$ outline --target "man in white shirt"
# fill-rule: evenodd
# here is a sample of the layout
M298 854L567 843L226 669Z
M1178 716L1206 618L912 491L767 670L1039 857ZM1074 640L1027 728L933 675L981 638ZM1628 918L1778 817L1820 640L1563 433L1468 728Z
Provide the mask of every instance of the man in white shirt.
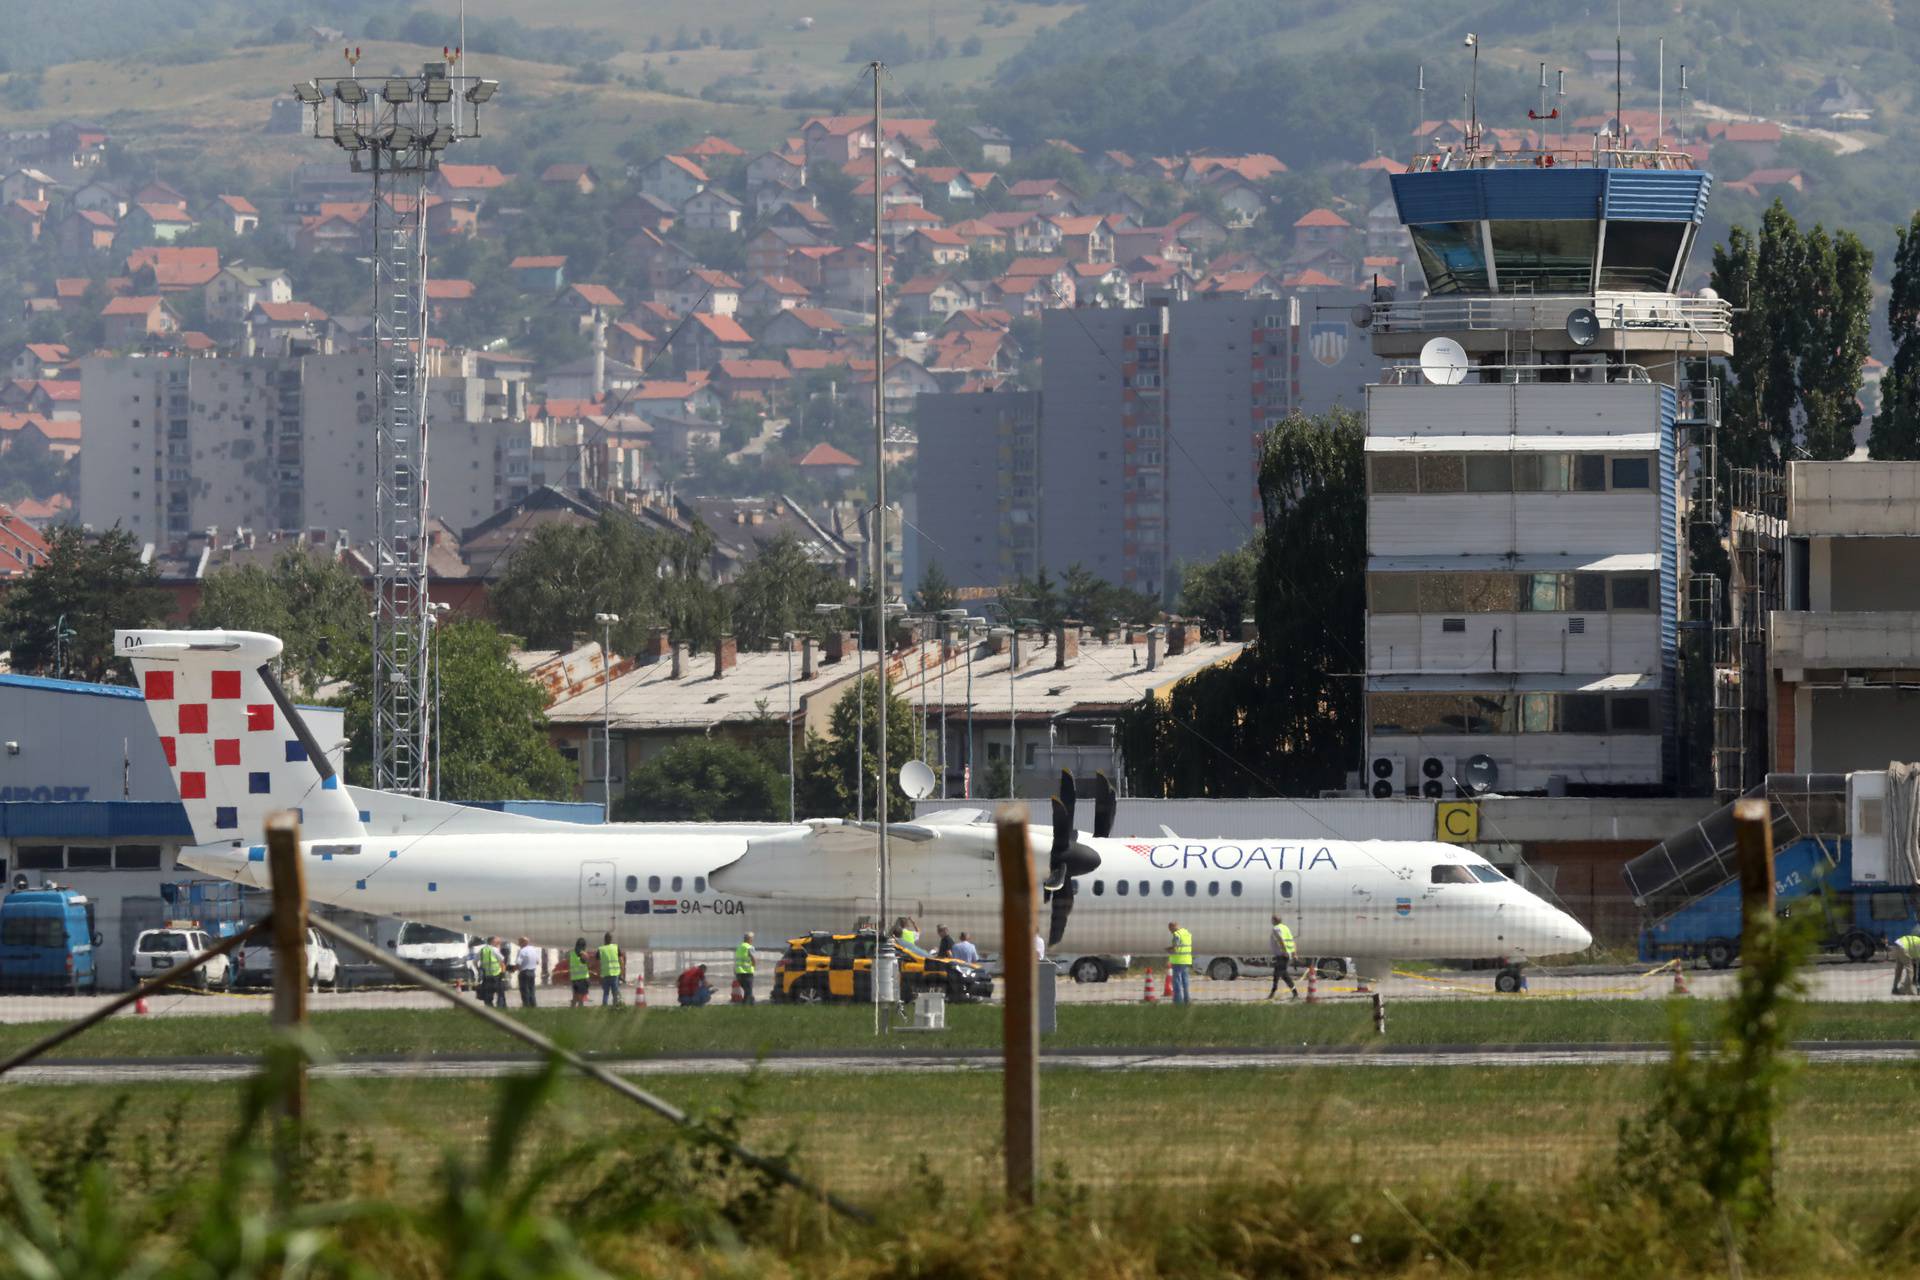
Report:
M518 947L515 955L519 992L522 1007L531 1008L536 1006L536 991L542 958L542 951L531 944L530 939L523 935L518 940Z
M978 963L979 955L976 945L971 941L970 936L967 932L962 932L954 946L952 955L953 959L969 963Z

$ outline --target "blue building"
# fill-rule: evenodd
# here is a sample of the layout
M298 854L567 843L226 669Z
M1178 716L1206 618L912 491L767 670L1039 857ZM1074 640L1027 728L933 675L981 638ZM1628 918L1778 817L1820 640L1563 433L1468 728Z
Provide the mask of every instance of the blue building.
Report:
M1717 405L1708 362L1731 353L1729 304L1682 291L1712 180L1685 155L1644 151L1490 153L1471 147L1417 159L1392 189L1425 276L1425 297L1379 300L1370 313L1373 347L1389 367L1368 393L1367 787L1374 795L1455 795L1469 775L1504 792L1661 794L1681 781L1677 699L1689 474L1711 445Z

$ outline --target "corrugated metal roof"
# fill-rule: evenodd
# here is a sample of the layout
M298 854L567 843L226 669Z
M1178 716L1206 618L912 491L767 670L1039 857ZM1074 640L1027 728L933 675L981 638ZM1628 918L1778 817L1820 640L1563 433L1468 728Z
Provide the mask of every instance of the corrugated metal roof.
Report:
M1543 673L1506 673L1472 675L1377 675L1368 677L1369 692L1457 692L1518 694L1556 692L1625 692L1657 689L1661 686L1658 676L1652 673L1623 673L1602 675Z
M1659 448L1659 435L1653 432L1636 432L1616 435L1489 435L1485 434L1370 436L1364 442L1365 452L1372 453L1557 452L1653 452Z
M1660 556L1655 553L1558 554L1542 553L1507 555L1407 556L1386 556L1369 558L1368 572L1424 572L1477 571L1553 572L1627 572L1652 571L1660 567Z
M132 699L139 700L142 696L139 690L130 686L109 685L15 674L0 674L0 687L9 687Z
M149 802L85 802L0 802L0 837L12 838L51 837L139 837L191 839L192 832L183 806L177 803Z

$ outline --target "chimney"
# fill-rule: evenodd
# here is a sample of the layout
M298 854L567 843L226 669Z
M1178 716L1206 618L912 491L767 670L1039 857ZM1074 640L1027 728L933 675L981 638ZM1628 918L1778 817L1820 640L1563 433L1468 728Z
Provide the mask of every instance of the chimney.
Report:
M843 630L835 630L827 633L824 640L824 662L835 663L842 661L853 648L853 638L851 633Z
M670 656L672 651L667 628L654 628L650 632L644 648L638 657L639 665L652 665Z
M1079 646L1080 633L1078 624L1070 621L1058 625L1055 629L1055 644L1056 650L1054 668L1057 670L1066 668L1077 658Z
M1169 657L1176 656L1189 652L1198 647L1200 640L1199 628L1196 622L1176 618L1170 620L1166 626L1167 642L1166 652Z
M684 677L689 647L685 642L673 642L671 650L671 679L678 680Z
M801 680L808 681L814 678L815 672L814 665L815 661L813 639L810 635L802 634L797 638L801 651Z
M997 656L1006 652L1007 648L1008 636L994 632L988 633L987 642L987 654Z
M736 666L738 658L736 638L730 634L723 634L717 643L714 655L714 675L716 679L721 678L726 670Z
M596 306L593 312L592 363L592 399L599 400L604 397L606 390L606 319L602 310Z
M1152 671L1158 668L1160 654L1160 638L1163 630L1158 627L1150 627L1147 632L1147 657L1146 670Z

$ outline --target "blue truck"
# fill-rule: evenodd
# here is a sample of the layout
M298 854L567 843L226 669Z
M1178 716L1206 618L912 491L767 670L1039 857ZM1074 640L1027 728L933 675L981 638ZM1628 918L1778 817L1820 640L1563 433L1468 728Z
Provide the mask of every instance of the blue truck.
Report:
M1870 960L1893 939L1920 930L1920 896L1914 885L1890 883L1881 815L1885 792L1885 773L1771 775L1752 793L1768 800L1774 833L1776 908L1788 916L1817 911L1825 923L1821 945L1858 963ZM1626 864L1625 877L1644 916L1638 947L1641 960L1700 959L1716 970L1730 967L1738 957L1741 928L1741 901L1730 804Z
M102 940L96 929L94 903L83 894L48 884L37 889L17 888L0 900L0 991L77 994L91 993L96 988L96 954Z

